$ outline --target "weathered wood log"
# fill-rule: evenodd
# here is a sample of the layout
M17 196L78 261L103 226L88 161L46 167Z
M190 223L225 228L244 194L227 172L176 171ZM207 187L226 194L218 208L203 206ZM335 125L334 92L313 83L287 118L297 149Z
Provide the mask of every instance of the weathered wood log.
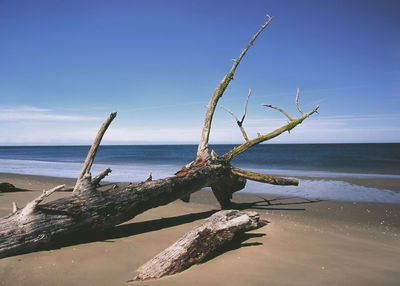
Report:
M178 175L163 179L145 182L121 188L113 188L102 191L96 190L93 186L89 176L79 184L79 192L74 192L69 196L44 204L39 204L43 197L34 200L24 208L16 211L5 217L0 219L0 257L3 257L34 250L58 240L64 236L85 231L101 231L126 221L149 209L167 204L198 190L216 183L222 178L229 176L230 166L217 161L213 162L210 161L201 165L196 165L185 171L185 175Z
M130 281L134 281L152 279L174 274L181 272L192 266L206 261L216 252L229 243L236 235L241 234L247 231L259 228L265 225L267 221L263 221L256 212L232 210L224 210L216 213L206 220L201 224L190 231L169 247L157 255L138 269L138 274Z
M26 191L25 189L21 189L16 187L12 184L11 183L3 182L4 183L0 183L0 193L7 192L11 192Z

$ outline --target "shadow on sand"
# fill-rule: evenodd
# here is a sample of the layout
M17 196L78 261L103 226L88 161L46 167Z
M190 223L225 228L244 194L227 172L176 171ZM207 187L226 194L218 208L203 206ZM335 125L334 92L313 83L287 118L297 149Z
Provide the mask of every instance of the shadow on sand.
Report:
M321 202L323 200L312 200L304 198L296 197L278 197L271 199L267 199L261 196L256 196L262 200L253 202L233 203L232 209L233 208L240 210L250 209L257 210L268 210L275 211L273 210L286 211L303 211L307 210L303 207L293 207L296 206L302 206L306 204Z
M72 235L67 238L63 237L63 242L56 243L55 247L63 247L71 245L93 242L98 241L111 242L115 239L146 233L189 223L202 219L206 219L219 210L212 210L202 212L186 214L182 215L140 222L126 223L116 226L106 231L98 233L83 233ZM259 196L261 200L252 202L238 203L233 203L232 208L240 210L267 210L306 211L304 207L297 208L291 207L296 205L300 206L312 203L320 202L320 200L310 200L301 198L287 197L278 197L271 199L267 199L263 197ZM247 234L242 237L248 239L250 234Z
M116 239L151 232L184 224L207 218L219 210L212 210L202 212L186 214L182 215L139 222L127 223L119 225L102 232L89 232L72 234L68 236L64 236L59 240L54 242L51 246L39 247L38 251L43 250L52 250L75 245L101 241L111 243ZM301 205L319 202L300 198L293 198L279 197L271 199L267 199L259 197L261 200L252 202L238 203L233 203L232 208L240 210L271 210L304 211L306 208L293 208L292 205ZM233 241L210 257L211 259L225 252L243 247L262 245L260 242L245 243L250 238L266 236L262 233L244 233L237 235Z

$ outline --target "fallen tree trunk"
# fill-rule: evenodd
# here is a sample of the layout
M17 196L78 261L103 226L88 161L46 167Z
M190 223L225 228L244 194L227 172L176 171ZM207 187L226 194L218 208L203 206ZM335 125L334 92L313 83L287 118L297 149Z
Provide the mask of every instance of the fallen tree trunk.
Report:
M232 241L234 237L247 231L259 228L267 223L260 219L259 215L255 212L249 212L234 210L224 210L216 213L206 220L200 225L194 228L169 247L157 255L138 269L138 273L133 279L127 282L157 278L178 273L183 271L195 264L202 263L209 259L212 255Z
M0 219L0 257L8 256L35 250L43 246L48 246L66 236L83 232L101 231L126 221L149 209L170 203L178 199L189 200L190 194L205 187L210 187L222 208L229 208L231 204L232 193L244 188L247 179L278 185L298 185L298 180L277 178L273 176L255 173L235 168L229 164L231 160L251 147L280 135L284 132L291 130L317 111L318 106L308 113L304 113L298 105L299 91L296 97L296 104L301 116L295 120L282 110L271 105L266 105L284 113L291 121L281 127L269 133L249 139L243 127L244 115L238 124L246 142L236 147L220 157L214 151L209 152L208 142L212 119L217 104L234 75L235 71L243 57L258 36L272 20L268 15L268 20L252 38L240 55L234 62L233 66L217 87L207 107L203 129L195 161L186 165L172 177L153 181L150 174L146 181L135 185L131 184L125 187L114 186L106 190L96 189L99 183L111 170L107 169L92 179L90 172L95 156L104 133L117 114L112 112L101 127L89 152L71 195L45 204L39 204L55 191L63 189L61 185L44 193L20 210L14 203L12 214ZM246 101L245 114L247 111L247 104L250 94Z
M189 169L185 170L185 175L179 174L173 177L131 185L121 188L117 187L102 191L94 189L89 177L82 181L78 192L73 192L71 196L63 198L42 205L38 204L46 197L50 196L54 189L46 192L23 208L17 210L8 216L0 219L0 257L8 256L32 250L55 241L68 234L85 231L100 231L121 223L130 219L146 210L167 204L204 187L210 186L229 174L230 167L225 164L210 161L201 165L196 165ZM55 190L60 190L64 186L58 186Z

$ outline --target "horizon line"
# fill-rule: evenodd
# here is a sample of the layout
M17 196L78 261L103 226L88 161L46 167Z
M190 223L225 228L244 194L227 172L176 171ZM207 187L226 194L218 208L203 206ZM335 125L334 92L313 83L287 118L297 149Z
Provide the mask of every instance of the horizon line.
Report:
M347 145L354 144L400 144L400 142L311 142L303 143L305 142L298 143L300 142L286 143L278 143L265 142L258 144L261 145L320 145L344 145L349 144ZM198 143L171 143L143 143L121 144L100 144L100 146L177 146L182 145L193 146L197 146ZM0 143L0 147L84 147L93 145L91 144L35 144L25 145L21 144L7 145L1 145ZM238 146L244 143L212 143L208 145L236 145Z

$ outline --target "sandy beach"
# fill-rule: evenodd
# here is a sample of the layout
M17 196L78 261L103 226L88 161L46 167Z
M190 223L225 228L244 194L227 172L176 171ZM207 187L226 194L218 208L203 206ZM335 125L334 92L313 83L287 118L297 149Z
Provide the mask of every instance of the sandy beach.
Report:
M296 198L283 198L267 195L258 196L239 192L233 196L238 208L255 210L269 222L265 227L251 232L241 244L203 264L194 266L179 274L157 280L134 283L149 285L268 285L398 285L400 278L400 205L388 204L321 201L317 202ZM133 277L138 267L171 244L218 209L218 205L211 192L201 191L192 195L190 204L179 201L146 212L96 238L85 238L78 242L67 241L57 249L36 252L0 259L0 285L127 285L126 281ZM0 194L0 217L4 216L11 212L13 200L21 207L44 190L63 183L73 187L74 179L5 174L0 174L0 182L9 182L22 189L33 190ZM363 183L376 187L387 187L384 182L371 180ZM70 195L65 192L57 192L51 199ZM399 181L386 182L394 186L392 190L398 190Z

